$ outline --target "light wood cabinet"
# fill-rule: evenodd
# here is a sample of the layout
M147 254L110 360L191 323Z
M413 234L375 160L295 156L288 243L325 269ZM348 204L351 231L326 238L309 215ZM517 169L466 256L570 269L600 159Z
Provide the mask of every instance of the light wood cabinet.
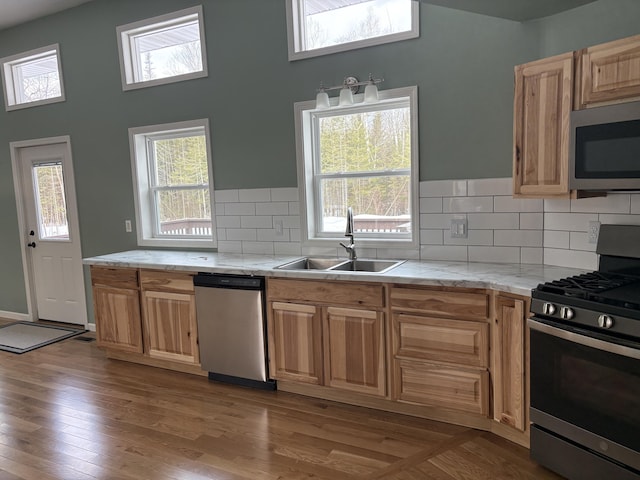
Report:
M575 109L580 109L612 103L627 101L640 100L640 35L635 36L587 48L576 53L577 64L580 75L576 87L576 104Z
M269 345L270 361L269 365L272 376L280 380L290 380L317 385L323 383L322 354L322 329L320 313L318 308L312 305L280 302L270 302L268 317Z
M492 328L493 359L492 360L494 419L498 422L523 432L528 429L528 388L527 384L528 348L526 321L526 316L529 309L529 299L523 297L496 295L495 300L495 311Z
M143 304L143 335L146 351L150 357L179 362L194 364L199 364L199 352L197 340L197 329L193 275L186 273L160 271L140 270L140 281Z
M270 355L270 370L276 379L293 381L324 386L377 396L386 396L386 380L385 289L384 285L350 282L277 279L267 279L268 315L268 331Z
M490 412L489 401L489 295L484 291L457 289L453 290L439 287L408 287L396 285L390 289L390 302L392 322L391 334L392 364L392 399L402 402L487 416Z
M569 124L572 107L574 73L572 52L522 65L515 68L513 189L515 197L538 196L552 197L569 195Z
M96 341L98 346L133 353L142 353L143 349L138 282L137 269L110 268L91 266L91 275L93 290L93 299L96 328Z
M326 385L358 392L381 396L385 396L386 392L384 314L378 311L349 308L327 307L324 316L325 359Z

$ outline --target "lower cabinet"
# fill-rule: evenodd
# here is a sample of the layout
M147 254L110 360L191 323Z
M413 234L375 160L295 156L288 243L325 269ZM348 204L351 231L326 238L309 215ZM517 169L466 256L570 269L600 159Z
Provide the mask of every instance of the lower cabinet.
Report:
M93 300L96 324L96 341L98 346L133 353L143 353L143 348L138 280L138 272L134 269L110 268L91 266L91 273L93 292Z
M500 295L495 296L495 313L492 326L493 362L492 368L493 384L493 402L494 420L522 432L528 431L528 387L527 383L528 349L528 334L526 326L526 316L529 309L529 299L523 297Z
M268 308L268 331L270 355L270 370L274 378L324 386L383 397L387 394L386 381L384 302L384 285L364 284L352 282L323 282L300 280L268 279L267 286Z

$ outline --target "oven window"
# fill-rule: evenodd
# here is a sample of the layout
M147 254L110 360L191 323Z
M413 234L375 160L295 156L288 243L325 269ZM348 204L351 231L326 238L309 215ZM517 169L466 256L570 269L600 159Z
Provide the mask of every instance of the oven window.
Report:
M531 403L532 407L630 448L640 452L640 369L640 361L587 347L537 331L531 330Z

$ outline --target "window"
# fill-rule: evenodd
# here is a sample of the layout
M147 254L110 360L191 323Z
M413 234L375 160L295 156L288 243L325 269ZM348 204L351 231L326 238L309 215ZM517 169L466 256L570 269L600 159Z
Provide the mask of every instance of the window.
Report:
M359 242L371 247L416 246L418 234L416 224L418 175L417 160L417 87L380 91L380 101L376 103L359 103L346 107L335 107L321 110L315 109L315 102L298 102L295 107L298 150L298 167L302 198L303 241L309 244L324 242L332 245L343 239L346 223L346 209L351 206L354 212L354 226ZM361 100L361 94L354 97L356 101Z
M117 32L123 89L126 90L169 83L207 76L206 54L202 7L200 6L117 27Z
M215 247L214 238L215 227L212 212L212 200L213 196L208 119L129 129L133 166L138 244L146 246Z
M413 0L286 0L287 12L289 60L294 60L413 38L419 37L419 1Z
M6 111L63 101L65 100L59 50L60 45L56 44L1 59Z

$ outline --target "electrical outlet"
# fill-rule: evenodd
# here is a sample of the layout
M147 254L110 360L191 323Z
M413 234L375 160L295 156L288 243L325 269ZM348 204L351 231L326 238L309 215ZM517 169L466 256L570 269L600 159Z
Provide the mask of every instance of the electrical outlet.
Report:
M588 227L588 243L593 244L597 244L599 234L600 226L600 222L598 221L590 221Z
M132 231L132 225L131 220L125 220L125 230L127 233L131 233Z
M451 220L450 232L451 238L468 238L467 218L451 219Z
M276 236L283 236L283 220L276 220L275 223L275 230Z

